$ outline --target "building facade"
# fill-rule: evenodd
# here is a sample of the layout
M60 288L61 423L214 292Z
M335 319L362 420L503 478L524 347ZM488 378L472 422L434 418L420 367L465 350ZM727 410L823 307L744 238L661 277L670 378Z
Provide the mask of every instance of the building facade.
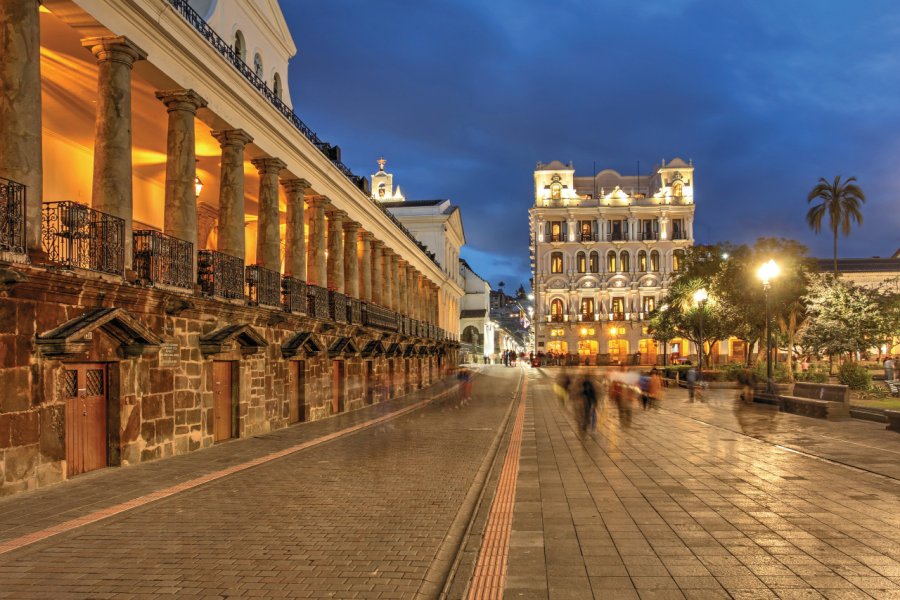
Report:
M482 363L494 356L495 324L491 319L490 311L491 287L489 282L477 274L464 259L460 259L460 267L464 283L465 293L461 301L460 322L460 361Z
M576 177L573 166L556 161L547 164L539 163L534 173L535 204L529 211L535 303L535 351L569 356L591 364L655 364L662 352L648 331L648 316L663 300L672 277L683 262L685 249L693 243L694 193L694 165L677 158L657 166L649 176L625 175L606 169L593 176ZM676 354L687 355L687 348L672 347Z
M370 199L367 178L355 176L340 160L340 148L322 141L293 111L287 87L287 61L297 51L276 1L214 2L207 0L0 0L0 21L7 39L0 61L0 305L0 425L0 496L51 484L88 471L192 452L228 438L252 436L300 421L323 418L431 384L456 363L457 335L446 327L458 317L459 284L381 204Z

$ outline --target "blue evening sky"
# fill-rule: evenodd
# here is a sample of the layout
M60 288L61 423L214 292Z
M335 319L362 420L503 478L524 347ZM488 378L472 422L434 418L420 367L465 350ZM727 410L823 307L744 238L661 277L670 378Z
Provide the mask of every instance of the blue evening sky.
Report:
M841 256L889 256L900 243L900 2L873 0L541 0L292 0L280 2L299 50L291 65L290 86L296 112L324 139L341 146L345 163L358 174L371 174L382 154L408 199L449 198L461 207L467 239L463 254L494 286L502 279L512 289L529 278L527 209L533 204L533 170L537 161L574 160L577 174L589 175L593 162L631 175L640 161L643 174L662 158L692 158L696 168L696 241L751 242L761 235L801 239L815 256L831 257L831 234L813 235L805 223L806 195L820 176L857 176L867 196L863 226L838 242Z

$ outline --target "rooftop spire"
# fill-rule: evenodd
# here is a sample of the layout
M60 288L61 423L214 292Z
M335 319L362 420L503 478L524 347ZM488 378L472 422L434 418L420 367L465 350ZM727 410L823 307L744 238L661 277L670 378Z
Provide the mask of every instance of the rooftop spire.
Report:
M382 156L377 161L377 162L379 166L379 171L383 173L384 169L386 163L386 159Z

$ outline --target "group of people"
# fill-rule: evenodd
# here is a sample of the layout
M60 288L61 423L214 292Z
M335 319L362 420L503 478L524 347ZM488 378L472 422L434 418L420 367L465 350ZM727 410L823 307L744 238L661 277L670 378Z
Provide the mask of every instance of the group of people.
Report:
M658 408L663 395L663 386L660 372L654 368L649 373L641 374L634 371L627 371L624 367L619 371L603 373L597 382L589 373L576 380L564 369L556 382L556 391L561 403L570 406L574 412L582 432L595 432L599 418L606 413L607 404L616 406L620 425L627 428L631 426L633 406L639 402L644 410Z

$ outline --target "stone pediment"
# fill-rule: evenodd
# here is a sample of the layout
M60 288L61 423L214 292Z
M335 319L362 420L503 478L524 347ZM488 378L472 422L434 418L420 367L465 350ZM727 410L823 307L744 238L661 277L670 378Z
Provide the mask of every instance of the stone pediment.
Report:
M402 351L400 347L400 344L395 342L390 344L385 352L385 356L388 358L396 357L402 355Z
M91 349L93 342L93 332L101 331L118 342L126 356L140 356L157 352L162 340L126 310L121 308L97 308L88 311L82 315L52 330L37 336L36 345L39 352L44 356L61 358L85 353Z
M357 355L359 351L356 345L350 337L340 337L329 349L329 355L333 357L342 355L347 356Z
M428 355L429 353L429 348L426 346L420 346L418 349L418 355L423 357Z
M221 328L200 337L200 350L206 356L229 351L239 346L242 354L252 354L269 345L265 340L254 328L247 324L237 324Z
M281 347L283 357L287 359L299 356L313 356L317 355L323 350L324 346L315 336L313 332L298 332L289 338Z
M405 358L413 357L417 354L417 350L415 344L408 344L404 350L402 356Z
M376 356L380 356L385 354L386 350L384 346L380 340L370 340L362 350L361 355L366 358Z

